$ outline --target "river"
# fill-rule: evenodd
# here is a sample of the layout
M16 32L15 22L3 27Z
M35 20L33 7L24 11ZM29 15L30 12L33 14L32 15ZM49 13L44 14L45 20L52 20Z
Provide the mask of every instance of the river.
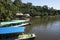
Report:
M25 30L25 33L35 33L36 35L36 36L35 40L60 40L60 17L45 17L41 18L31 18L31 25L27 26Z

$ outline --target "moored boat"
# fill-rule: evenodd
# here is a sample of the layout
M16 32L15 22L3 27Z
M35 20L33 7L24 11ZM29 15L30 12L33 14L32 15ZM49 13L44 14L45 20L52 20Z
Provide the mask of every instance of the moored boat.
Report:
M23 35L19 35L18 38L20 40L32 40L37 36L34 34L21 34Z

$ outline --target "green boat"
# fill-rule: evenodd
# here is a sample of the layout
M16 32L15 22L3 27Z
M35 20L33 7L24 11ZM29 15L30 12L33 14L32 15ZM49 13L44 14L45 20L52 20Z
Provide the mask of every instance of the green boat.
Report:
M20 40L31 40L35 38L37 36L34 34L21 34L23 35L19 35L18 38Z

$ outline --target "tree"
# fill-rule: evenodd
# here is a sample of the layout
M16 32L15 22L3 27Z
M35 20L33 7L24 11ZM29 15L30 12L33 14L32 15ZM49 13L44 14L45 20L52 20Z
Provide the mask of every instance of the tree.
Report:
M47 5L41 6L37 6L31 5L33 4L29 2L27 3L22 3L21 0L16 0L13 2L10 0L0 0L0 19L4 19L4 21L8 20L6 21L13 19L11 18L16 18L16 14L17 12L21 12L26 14L27 13L31 15L32 16L42 16L40 17L45 16L51 16L60 15L60 10L57 10L52 7L50 9Z

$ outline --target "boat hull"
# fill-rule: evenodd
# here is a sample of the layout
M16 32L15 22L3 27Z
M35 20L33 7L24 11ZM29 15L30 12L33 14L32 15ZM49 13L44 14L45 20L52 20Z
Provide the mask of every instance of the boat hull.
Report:
M18 40L34 40L36 38L34 37L33 38L21 39Z
M34 35L36 34L32 34L32 37L26 38L17 38L20 40L34 40L36 36Z

